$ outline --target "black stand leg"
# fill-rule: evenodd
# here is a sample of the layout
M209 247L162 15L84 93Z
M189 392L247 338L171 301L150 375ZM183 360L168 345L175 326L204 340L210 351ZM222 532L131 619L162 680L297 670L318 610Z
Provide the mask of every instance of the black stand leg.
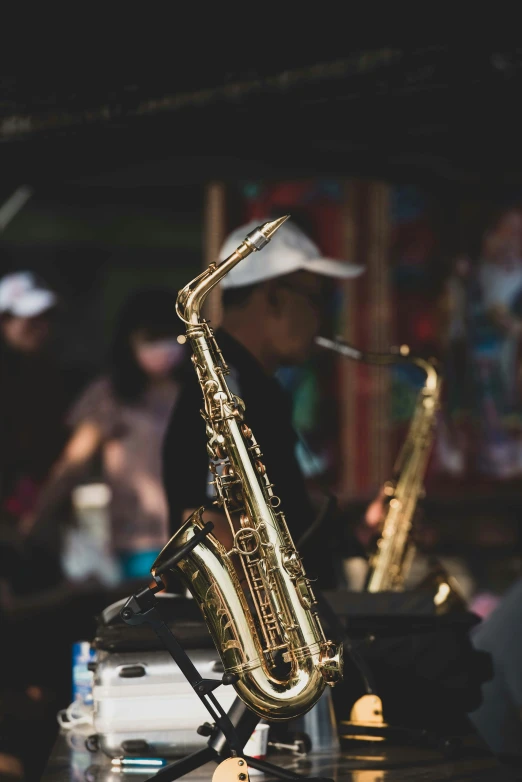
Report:
M266 761L260 759L244 756L249 766L263 772L268 775L275 776L279 779L286 780L302 780L306 779L309 782L324 780L324 782L334 782L326 778L318 777L306 777L290 770L277 767Z
M260 719L257 715L250 711L246 705L237 697L232 704L227 715L231 722L237 735L242 750L244 746L252 734ZM219 755L227 756L228 752L226 737L222 731L216 731L211 734L208 744Z
M208 746L171 764L160 770L151 778L157 782L172 782L197 769L209 762L217 760L217 756L213 749Z
M282 780L306 780L310 782L333 782L321 777L314 778L305 777L266 762L244 756L243 749L259 720L237 697L227 715L212 692L221 684L229 685L237 681L237 676L225 673L221 680L203 679L200 674L172 632L165 623L158 609L155 594L164 588L160 575L186 556L214 527L208 522L204 528L154 575L155 584L130 597L121 612L122 619L129 625L149 624L162 642L211 716L213 725L207 723L198 730L201 734L210 736L208 746L160 770L151 778L157 782L171 782L211 761L219 763L228 757L240 755L253 767Z

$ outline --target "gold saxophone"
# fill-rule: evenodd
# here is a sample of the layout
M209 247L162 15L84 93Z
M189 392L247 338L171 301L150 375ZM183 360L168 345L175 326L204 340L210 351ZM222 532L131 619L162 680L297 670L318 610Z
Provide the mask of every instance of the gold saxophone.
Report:
M361 351L342 341L317 337L316 343L324 348L332 350L350 359L376 365L391 365L399 363L413 364L423 370L426 376L424 385L418 395L413 417L405 440L394 464L392 479L385 484L384 489L387 500L382 532L375 552L371 558L365 589L370 592L393 591L402 591L417 549L411 538L412 524L419 497L424 493L423 484L432 444L437 412L440 405L441 377L433 362L409 355L409 347L403 346L397 351L382 354ZM422 582L422 588L435 587L434 603L437 613L445 613L451 610L465 608L465 602L454 579L450 577L439 562L434 561L431 565L429 576Z
M208 535L174 568L199 605L222 660L226 673L234 675L236 693L262 719L287 720L305 713L316 703L327 684L334 685L342 676L342 649L326 639L317 615L315 598L288 530L279 497L275 494L262 460L261 448L244 419L245 403L230 391L225 379L228 369L209 325L199 314L209 292L234 266L253 252L262 249L287 217L263 225L251 232L233 254L219 265L213 264L180 292L177 302L177 314L186 324L186 336L194 353L192 358L203 395L203 415L208 439L207 447L217 504L223 509L233 532L233 548L229 551L212 535ZM153 574L202 529L204 508L199 508L182 526L160 553L152 568ZM245 591L240 584L235 564L246 579ZM168 573L161 576L168 587Z

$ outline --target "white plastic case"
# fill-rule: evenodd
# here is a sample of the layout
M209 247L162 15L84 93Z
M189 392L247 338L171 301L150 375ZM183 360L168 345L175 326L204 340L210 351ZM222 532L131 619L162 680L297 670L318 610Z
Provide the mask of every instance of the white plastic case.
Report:
M210 716L174 661L166 651L152 651L113 653L98 650L93 684L94 725L100 748L112 757L150 752L163 757L183 756L204 747L208 739L195 732L202 723L210 721ZM219 679L223 672L222 664L215 650L191 650L188 654L203 678ZM218 687L214 694L225 711L229 709L237 694L231 685Z

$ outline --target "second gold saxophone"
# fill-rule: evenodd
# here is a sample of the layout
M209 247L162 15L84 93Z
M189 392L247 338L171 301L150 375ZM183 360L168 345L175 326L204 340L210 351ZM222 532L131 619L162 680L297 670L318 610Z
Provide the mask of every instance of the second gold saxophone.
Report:
M194 353L192 358L203 395L203 417L208 438L207 448L217 503L225 513L233 532L233 548L228 552L215 536L209 535L175 566L175 570L200 606L227 673L234 674L236 693L262 719L287 720L305 713L316 703L327 684L332 685L342 677L342 649L326 639L318 618L315 599L289 532L279 499L262 460L262 450L244 418L245 405L239 397L231 393L225 379L228 369L209 325L201 316L201 308L210 290L237 264L253 252L262 249L287 217L264 224L249 234L235 252L219 265L213 264L180 292L177 303L178 316L186 323L186 336ZM202 529L204 508L200 508L182 526L159 555L152 569L153 574ZM237 572L244 573L246 588L241 587Z
M361 351L342 341L318 337L315 342L322 347L336 352L350 359L376 365L390 365L401 363L418 366L425 374L425 382L418 395L413 417L405 440L395 462L392 479L385 484L384 489L387 500L382 532L377 544L377 548L370 560L370 566L365 589L370 592L397 591L404 589L404 583L409 575L416 550L411 534L413 521L419 497L423 492L424 479L433 440L436 418L440 403L441 377L433 362L409 355L409 350L405 345L399 352L375 353ZM420 586L435 589L434 604L437 613L445 613L451 610L466 608L456 581L448 575L440 563L434 560L430 564L430 573Z

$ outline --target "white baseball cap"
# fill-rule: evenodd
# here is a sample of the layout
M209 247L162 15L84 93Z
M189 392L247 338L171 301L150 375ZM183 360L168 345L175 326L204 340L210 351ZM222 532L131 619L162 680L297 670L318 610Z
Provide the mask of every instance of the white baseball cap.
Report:
M298 226L287 220L276 232L268 244L261 251L253 253L233 268L221 281L222 288L243 287L288 274L300 270L306 270L316 274L342 279L358 277L364 270L364 266L344 261L324 257L317 246ZM242 243L247 234L271 218L264 218L252 221L234 230L226 239L221 249L219 260L223 262Z
M58 296L51 290L31 272L17 272L5 276L0 281L0 313L8 313L15 316L27 318L38 316L58 303Z

